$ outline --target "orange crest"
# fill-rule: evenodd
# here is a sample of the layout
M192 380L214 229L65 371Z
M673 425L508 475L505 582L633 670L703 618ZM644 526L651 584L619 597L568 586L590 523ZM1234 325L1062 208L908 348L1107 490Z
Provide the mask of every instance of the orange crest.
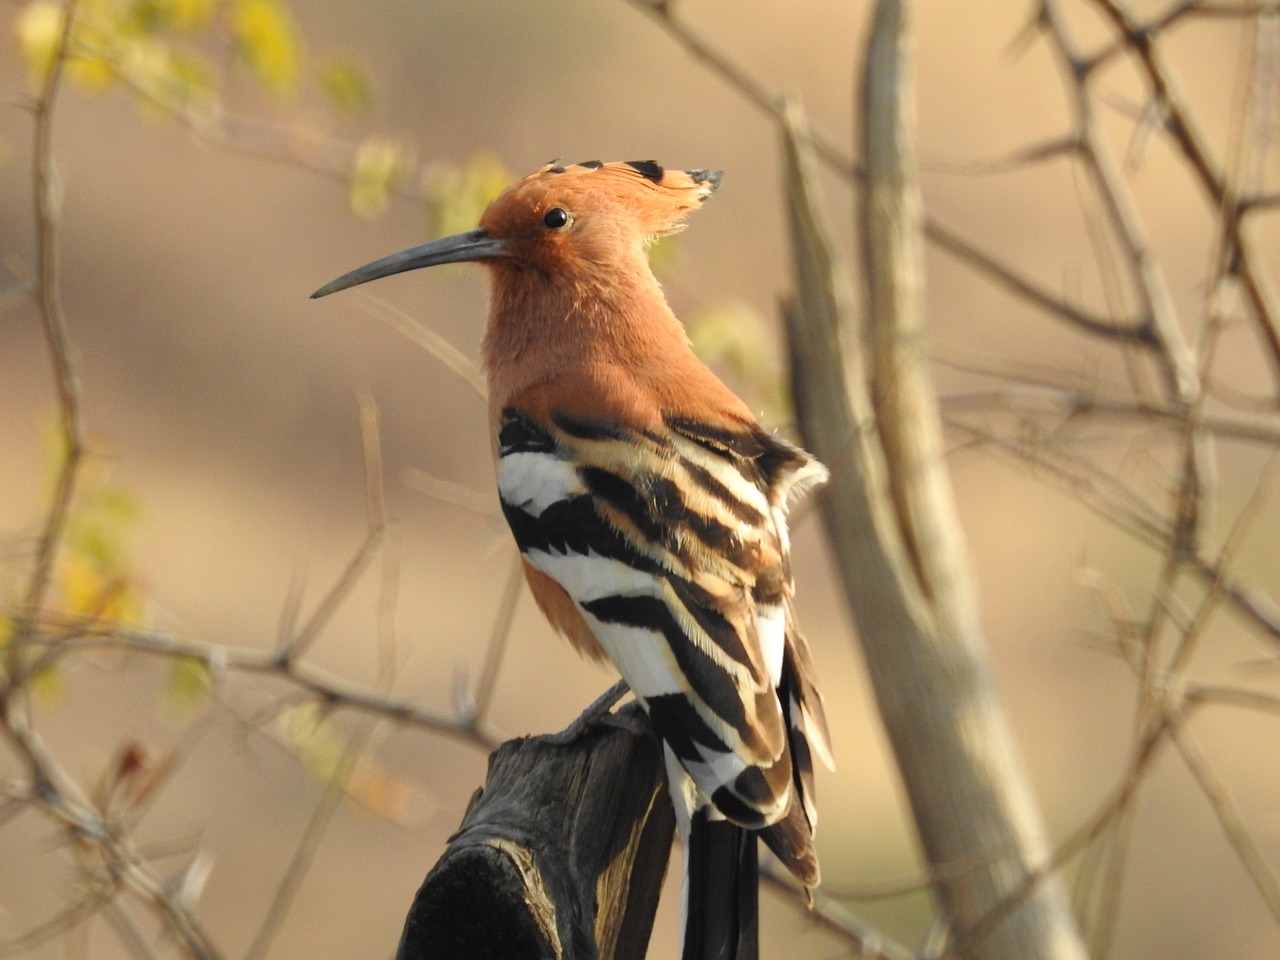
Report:
M480 227L495 238L532 241L554 260L565 261L570 251L580 261L609 261L621 253L620 247L629 247L683 229L683 217L707 199L720 184L721 171L665 169L653 161L610 162L591 161L565 166L552 163L515 183L494 200L481 219ZM531 250L529 260L541 259Z

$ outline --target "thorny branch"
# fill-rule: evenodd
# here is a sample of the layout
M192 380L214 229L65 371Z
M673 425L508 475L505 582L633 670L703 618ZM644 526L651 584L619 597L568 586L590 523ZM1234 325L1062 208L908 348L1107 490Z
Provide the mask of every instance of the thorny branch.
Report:
M1253 320L1267 352L1278 388L1280 384L1280 311L1257 244L1243 226L1253 198L1215 162L1207 137L1186 104L1186 98L1160 43L1162 31L1182 17L1195 13L1224 13L1223 8L1192 2L1176 2L1168 15L1152 24L1140 23L1120 0L1094 0L1093 5L1115 28L1126 55L1136 58L1147 78L1154 103L1162 116L1164 130L1173 140L1221 218L1220 279L1236 279L1242 286L1253 313ZM1264 3L1255 8L1252 16L1275 16L1275 8Z
M79 384L73 363L72 350L60 294L58 224L60 192L53 150L55 111L61 88L77 3L72 0L64 6L60 34L33 109L34 133L32 164L37 258L36 263L35 298L51 364L58 403L62 462L57 477L52 501L39 542L25 601L26 613L33 616L43 603L69 513L84 450L81 421ZM11 644L11 665L16 665L21 643Z

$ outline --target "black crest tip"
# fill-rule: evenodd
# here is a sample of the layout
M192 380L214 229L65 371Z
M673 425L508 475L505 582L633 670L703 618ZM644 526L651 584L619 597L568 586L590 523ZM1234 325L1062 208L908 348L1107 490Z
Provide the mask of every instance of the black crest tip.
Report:
M708 187L709 192L714 192L720 187L724 175L722 170L702 169L695 170L685 171L688 175L695 183L704 184Z
M643 161L626 161L627 165L636 170L639 174L655 183L660 183L663 178L665 173L664 168L655 161L651 160Z

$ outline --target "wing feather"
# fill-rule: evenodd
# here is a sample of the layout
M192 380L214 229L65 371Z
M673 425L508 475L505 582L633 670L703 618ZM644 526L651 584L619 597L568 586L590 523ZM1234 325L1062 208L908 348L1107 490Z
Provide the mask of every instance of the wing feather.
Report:
M747 422L723 426L681 417L643 426L558 414L540 420L514 407L503 410L499 433L498 485L503 508L527 564L559 585L648 712L658 733L704 799L723 816L756 830L776 824L789 835L796 830L793 806L811 821L809 743L795 744L795 737L814 737L816 753L829 758L820 704L808 670L808 652L793 625L786 519L789 501L826 477L824 468L802 451Z

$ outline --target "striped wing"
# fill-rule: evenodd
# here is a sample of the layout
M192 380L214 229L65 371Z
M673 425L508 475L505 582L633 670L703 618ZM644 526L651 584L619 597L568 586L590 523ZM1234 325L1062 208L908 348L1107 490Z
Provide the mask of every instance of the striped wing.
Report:
M628 429L557 416L548 424L507 408L500 425L498 480L503 509L527 565L563 589L581 623L553 622L570 635L584 623L647 710L668 751L721 816L756 830L787 817L794 785L808 778L810 746L829 758L820 703L810 677L807 652L793 624L785 513L789 499L826 478L825 469L801 450L754 427L736 432L671 418L657 430ZM538 598L549 615L556 605ZM801 812L811 823L812 807Z

